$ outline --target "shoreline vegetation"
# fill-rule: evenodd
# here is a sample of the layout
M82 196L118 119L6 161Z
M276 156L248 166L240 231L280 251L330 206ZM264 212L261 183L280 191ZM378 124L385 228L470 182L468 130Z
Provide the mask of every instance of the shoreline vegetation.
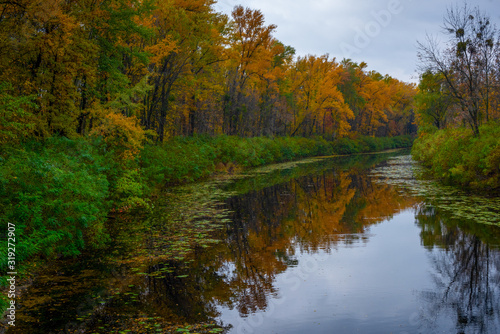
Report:
M472 130L468 128L450 128L422 134L416 139L412 148L412 155L414 159L422 162L432 176L449 185L460 186L472 191L485 191L492 195L500 193L500 123L496 121L492 121L479 127L480 136L475 136Z
M61 137L52 137L42 141L29 141L15 147L4 147L0 156L0 204L3 208L0 217L3 223L16 222L16 259L18 275L23 272L22 264L28 267L47 259L78 256L84 249L102 249L111 241L106 227L108 219L115 213L131 211L138 208L148 209L151 197L166 187L188 183L207 178L216 174L232 173L248 168L318 156L354 154L412 147L413 136L405 136L376 138L372 137L345 138L331 142L322 138L284 137L269 138L265 137L241 138L234 136L213 136L176 137L159 145L145 145L135 159L117 162L116 152L98 140L72 139ZM0 264L2 271L7 272L7 256L2 256ZM2 310L7 306L5 297L2 301ZM6 284L7 277L2 277L2 284Z

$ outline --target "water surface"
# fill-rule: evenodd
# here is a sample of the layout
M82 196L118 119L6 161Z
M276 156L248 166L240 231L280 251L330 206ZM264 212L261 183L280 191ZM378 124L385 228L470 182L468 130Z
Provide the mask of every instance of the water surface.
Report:
M433 196L415 190L416 185L429 183L414 177L415 166L408 155L389 154L317 159L259 169L242 176L172 189L156 200L153 212L116 218L113 234L115 245L105 252L66 262L47 271L22 295L17 327L7 333L159 333L164 332L233 333L500 333L500 228L495 225L498 214L498 199L480 198L482 216L476 222L468 210L466 217L457 214L436 198L449 197L449 191L433 188Z

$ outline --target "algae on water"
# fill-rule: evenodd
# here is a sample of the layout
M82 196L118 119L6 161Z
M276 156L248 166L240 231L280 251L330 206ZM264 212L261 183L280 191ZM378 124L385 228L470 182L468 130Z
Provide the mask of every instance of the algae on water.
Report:
M424 168L417 162L412 159L411 155L406 155L391 158L382 166L372 170L371 175L378 180L375 181L393 185L398 188L403 192L407 192L412 195L423 197L431 205L443 210L447 211L457 218L472 220L479 223L500 226L500 197L491 197L468 193L456 187L443 185L434 180L428 179L424 176Z

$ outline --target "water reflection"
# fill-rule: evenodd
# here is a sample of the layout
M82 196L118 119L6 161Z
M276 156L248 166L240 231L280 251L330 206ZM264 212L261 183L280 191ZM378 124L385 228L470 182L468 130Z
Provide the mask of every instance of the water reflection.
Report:
M387 154L318 160L307 164L283 165L271 170L262 169L249 176L222 183L196 185L177 189L157 200L152 214L117 221L112 237L117 242L107 254L93 256L73 270L71 266L53 271L66 273L60 283L52 277L39 281L23 297L24 308L19 311L19 327L10 329L8 333L119 333L128 330L137 333L175 332L180 327L187 331L202 333L222 331L229 333L302 333L313 330L317 333L431 333L435 332L500 333L500 255L499 250L500 228L452 218L448 213L427 203L426 199L412 195L393 182L380 182L369 170L387 158ZM404 173L406 182L412 177Z
M417 223L421 228L421 234L424 245L430 249L438 247L440 251L433 251L430 255L432 262L432 276L435 286L435 290L421 293L421 298L425 302L423 311L420 315L422 326L429 333L433 330L448 328L449 332L464 333L500 333L500 253L498 249L498 240L499 231L497 227L486 226L457 221L448 214L439 211L432 207L422 205L416 213ZM497 244L488 245L492 241ZM472 233L466 229L476 231Z
M402 210L415 205L414 198L400 196L391 186L372 183L359 160L357 164L348 168L334 162L318 164L316 173L295 178L285 177L283 182L227 199L225 203L229 220L224 230L217 233L222 242L208 249L197 249L191 258L189 265L172 262L157 263L149 268L148 272L157 272L167 265L172 270L161 278L150 278L146 283L152 305L166 316L169 310L183 321L208 321L217 319L224 310L236 310L240 317L247 317L256 313L269 311L281 292L277 286L277 278L288 270L301 265L301 254L326 254L339 248L366 242L370 236L367 230L371 226L386 220ZM253 178L236 182L229 187L233 190L248 189L247 182L257 182ZM276 180L276 175L264 175L260 177ZM372 161L373 157L366 156L364 162Z

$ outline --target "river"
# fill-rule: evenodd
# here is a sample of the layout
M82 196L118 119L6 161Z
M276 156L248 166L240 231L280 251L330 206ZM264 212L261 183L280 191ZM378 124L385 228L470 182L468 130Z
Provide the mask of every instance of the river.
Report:
M246 174L171 189L154 200L150 211L116 217L110 224L113 244L106 250L59 262L45 269L19 297L16 325L8 333L315 333L500 333L500 229L498 220L500 206L498 197L472 195L450 187L442 187L420 176L421 169L405 151L380 154L310 159L300 162L276 165L250 171Z

